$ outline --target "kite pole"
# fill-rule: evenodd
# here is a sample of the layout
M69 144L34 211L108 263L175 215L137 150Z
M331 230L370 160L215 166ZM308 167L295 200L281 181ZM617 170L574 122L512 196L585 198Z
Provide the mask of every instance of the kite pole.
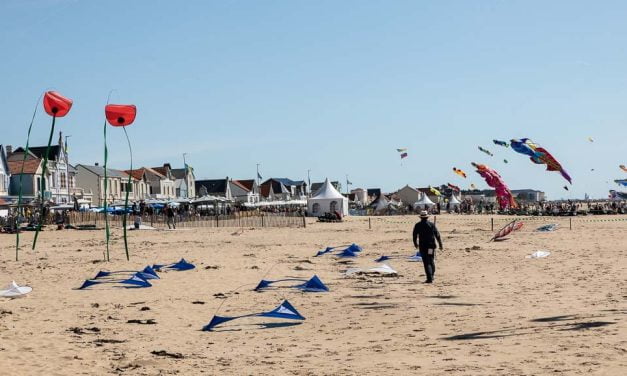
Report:
M127 219L129 192L129 188L132 187L132 183L133 159L133 155L132 150L131 143L126 130L126 127L123 127L124 133L126 137L129 149L130 157L130 168L128 181L127 186L125 190L125 202L123 218L123 236L124 240L125 250L127 261L130 261L128 246L127 233Z
M32 128L37 111L38 106L41 99L44 93L42 93L39 97L36 103L28 130L27 137L26 145L24 151L24 156L22 161L22 165L20 174L18 196L17 210L16 221L16 250L15 257L17 262L19 259L19 251L20 239L19 235L20 231L20 215L24 216L23 215L23 210L21 206L23 191L23 183L24 167L29 150L29 142Z
M35 250L38 237L40 231L44 220L44 207L45 183L47 170L48 156L50 149L55 127L56 117L56 113L53 117L52 122L51 129L45 155L42 169L42 173L40 189L40 197L41 201L40 206L40 216L37 227L32 247L32 250Z

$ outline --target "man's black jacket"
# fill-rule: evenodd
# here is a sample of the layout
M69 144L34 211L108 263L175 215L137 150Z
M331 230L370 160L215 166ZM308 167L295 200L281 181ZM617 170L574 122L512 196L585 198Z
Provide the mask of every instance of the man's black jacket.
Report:
M434 223L430 222L427 220L422 220L416 224L413 231L413 241L416 248L425 249L431 248L435 249L436 245L436 239L441 249L442 245L442 242L438 231Z

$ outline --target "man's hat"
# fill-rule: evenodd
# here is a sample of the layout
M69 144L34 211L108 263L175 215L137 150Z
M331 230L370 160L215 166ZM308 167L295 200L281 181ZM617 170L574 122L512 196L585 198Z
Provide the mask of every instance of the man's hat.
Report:
M420 218L428 218L429 216L427 212L428 211L422 210L420 213Z

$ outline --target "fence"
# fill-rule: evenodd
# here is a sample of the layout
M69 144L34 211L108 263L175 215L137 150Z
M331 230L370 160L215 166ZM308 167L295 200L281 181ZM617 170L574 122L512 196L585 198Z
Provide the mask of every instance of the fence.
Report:
M276 213L254 212L239 212L231 215L223 215L205 216L181 214L174 217L174 221L177 228L203 228L226 227L306 227L306 222L304 217L296 213ZM93 225L97 227L101 227L105 225L105 213L77 212L73 212L68 215L69 223L75 226ZM157 228L168 228L167 217L164 215L143 215L141 224ZM122 227L123 219L123 215L108 215L109 227ZM127 215L127 226L132 226L136 218L131 215Z

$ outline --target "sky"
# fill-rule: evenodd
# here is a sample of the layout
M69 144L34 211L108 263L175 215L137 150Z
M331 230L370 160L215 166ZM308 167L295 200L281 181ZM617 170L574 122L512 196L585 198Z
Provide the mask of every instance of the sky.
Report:
M627 112L627 1L378 1L360 0L174 1L1 0L0 11L0 100L4 108L0 122L0 144L23 145L34 107L43 91L56 90L75 101L71 112L56 125L69 138L70 162L89 164L103 161L104 106L111 91L111 103L134 103L138 109L137 121L128 128L136 165L157 166L169 161L174 167L183 167L183 152L198 178L255 178L257 163L264 178L283 177L306 180L310 169L312 182L329 179L353 182L352 188L382 188L389 193L408 184L417 187L450 183L466 188L472 183L481 189L487 187L469 162L485 163L498 171L511 189L533 188L547 192L549 198L607 197L608 190L619 188L612 180L625 177L618 165L626 164ZM492 144L492 139L507 139L529 137L550 151L574 179L568 191L563 188L568 183L556 172L547 172L524 156ZM109 166L121 169L128 168L128 151L122 130L109 128ZM45 145L51 121L40 104L33 130L31 145ZM467 180L452 173L452 166L467 171ZM397 148L408 148L409 157L401 162ZM479 152L478 145L493 151L494 158Z

